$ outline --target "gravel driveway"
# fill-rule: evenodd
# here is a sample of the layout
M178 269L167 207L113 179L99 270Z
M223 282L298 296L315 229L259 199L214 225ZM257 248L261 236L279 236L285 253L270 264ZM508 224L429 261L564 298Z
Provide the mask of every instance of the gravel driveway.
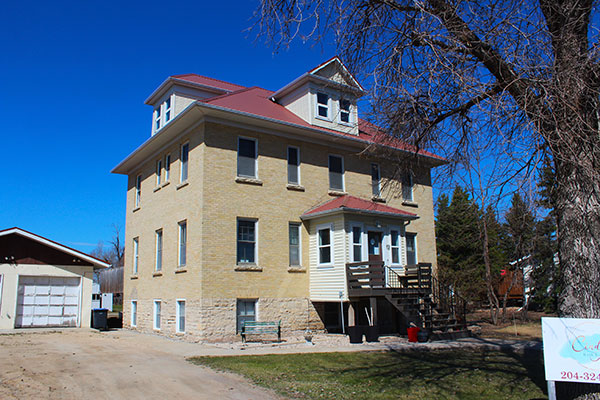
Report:
M69 329L56 332L34 332L22 331L16 334L0 334L0 399L207 399L278 399L275 395L253 385L237 375L217 372L187 362L184 357L194 355L195 345L154 335L146 335L128 331L97 332L85 329Z

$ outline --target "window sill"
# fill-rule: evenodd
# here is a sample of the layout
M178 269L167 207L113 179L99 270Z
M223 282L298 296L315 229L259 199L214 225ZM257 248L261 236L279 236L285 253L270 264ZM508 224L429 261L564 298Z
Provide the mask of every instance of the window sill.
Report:
M156 186L153 190L153 192L156 192L162 188L162 186L158 185L160 186Z
M403 206L416 207L418 207L418 203L417 203L413 201L404 200L402 203Z
M187 272L187 269L184 265L183 267L179 267L174 270L175 274L183 273Z
M189 185L189 182L187 181L185 181L176 186L177 191L178 190Z
M253 264L240 264L235 266L234 270L237 271L245 271L258 272L262 272L263 268L257 265Z
M153 272L152 276L155 277L161 276L164 274L160 271L156 272Z
M316 119L328 122L330 123L333 122L330 118L321 116L317 114L315 115L315 119Z
M253 185L262 186L263 184L263 182L259 179L255 178L243 177L238 177L240 176L236 177L235 182L245 184L249 184Z
M130 278L132 280L138 279L138 275L131 275Z
M374 202L386 203L386 199L378 196L374 196L370 199Z
M307 271L308 270L304 267L300 266L289 266L286 270L290 273L306 273Z
M348 194L347 192L335 190L329 189L328 194L331 196L343 196Z
M171 182L167 180L168 181L166 181L160 185L162 186L160 187L164 187L169 185L170 183Z
M185 336L185 332L176 332L175 335L178 336Z
M289 182L286 186L286 187L288 190L304 192L305 191L305 187L301 185L297 184L289 184Z
M136 212L142 208L139 206L135 207L132 211L132 212Z

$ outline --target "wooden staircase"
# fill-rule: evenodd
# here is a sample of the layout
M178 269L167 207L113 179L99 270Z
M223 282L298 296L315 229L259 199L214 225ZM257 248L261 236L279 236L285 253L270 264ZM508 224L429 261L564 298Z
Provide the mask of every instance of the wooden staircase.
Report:
M411 323L429 332L431 340L450 339L469 336L469 332L466 327L466 301L449 288L442 287L432 273L431 264L422 263L404 267L404 273L400 274L390 267L384 266L382 262L370 263L350 263L346 265L349 297L351 301L366 297L383 297L393 305L400 313L408 325Z

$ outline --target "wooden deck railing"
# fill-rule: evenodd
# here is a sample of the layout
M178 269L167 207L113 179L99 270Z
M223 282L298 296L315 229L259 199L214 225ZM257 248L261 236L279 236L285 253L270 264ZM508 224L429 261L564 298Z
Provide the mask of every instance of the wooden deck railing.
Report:
M390 267L384 266L384 262L364 262L347 263L346 267L349 297L365 296L384 295L385 289L408 289L431 290L432 286L432 273L431 264L426 263L422 263L415 265L409 265L404 268L404 273L400 274Z

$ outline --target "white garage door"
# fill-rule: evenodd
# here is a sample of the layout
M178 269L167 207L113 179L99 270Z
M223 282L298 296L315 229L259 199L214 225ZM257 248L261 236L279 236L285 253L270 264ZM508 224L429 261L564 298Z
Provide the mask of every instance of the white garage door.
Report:
M80 294L80 277L54 277L32 276L19 276L16 327L40 327L53 326L74 327L78 325Z

